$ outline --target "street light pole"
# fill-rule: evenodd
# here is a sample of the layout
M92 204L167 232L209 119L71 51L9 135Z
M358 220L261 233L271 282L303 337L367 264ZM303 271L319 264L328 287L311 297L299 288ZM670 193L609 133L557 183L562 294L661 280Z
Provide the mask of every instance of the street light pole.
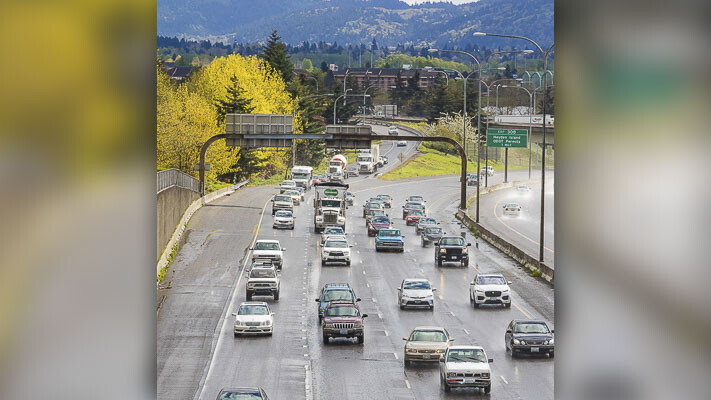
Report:
M338 124L337 123L336 116L336 109L338 100L342 97L344 97L344 103L345 101L345 96L346 96L348 91L353 90L351 89L346 89L346 90L343 95L340 96L336 98L336 99L334 102L334 115L333 120L334 125Z
M366 101L367 90L376 86L375 84L368 87L364 90L363 103L363 117L365 117Z
M534 45L542 55L544 60L544 73L542 79L542 85L544 93L542 126L543 132L542 163L541 173L542 177L541 181L541 213L540 228L539 251L539 262L544 262L544 234L545 190L545 161L546 139L546 103L545 99L546 83L547 60L554 48L554 44L544 50L538 43L531 39L523 36L513 35L492 34L481 32L475 32L473 36L486 36L510 38L526 40Z

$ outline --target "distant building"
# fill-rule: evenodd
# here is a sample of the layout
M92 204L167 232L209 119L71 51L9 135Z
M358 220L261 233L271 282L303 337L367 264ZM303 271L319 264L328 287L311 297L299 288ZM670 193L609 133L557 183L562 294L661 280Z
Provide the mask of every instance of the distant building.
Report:
M329 64L329 66L328 67L330 71L337 72L338 70L338 65L334 64Z
M175 66L174 63L165 62L162 66L163 69L169 77L173 80L180 82L187 80L193 72L197 70L201 67L189 66Z
M433 86L438 76L443 77L441 72L433 69L407 69L385 68L347 68L343 71L334 73L334 79L342 84L344 77L347 73L348 78L354 78L361 88L374 85L379 88L389 88L396 85L398 72L400 72L400 78L403 86L407 86L408 79L412 78L416 71L419 71L420 76L418 82L418 86L423 89Z

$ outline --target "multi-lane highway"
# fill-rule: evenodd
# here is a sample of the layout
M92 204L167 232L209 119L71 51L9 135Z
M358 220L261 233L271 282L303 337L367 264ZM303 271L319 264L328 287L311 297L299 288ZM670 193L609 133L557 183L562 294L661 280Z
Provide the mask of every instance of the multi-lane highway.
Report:
M423 195L428 201L429 213L440 221L447 232L459 233L461 228L453 217L458 201L458 183L455 177L443 177L387 182L366 176L348 180L356 202L347 210L348 240L353 246L352 266L320 266L319 235L313 232L313 191L307 192L306 201L295 208L296 228L292 231L273 231L267 200L278 190L273 187L247 188L200 209L190 221L188 237L172 266L171 285L158 313L158 393L160 399L214 399L221 388L227 386L262 386L273 399L366 399L370 398L421 399L462 396L461 392L444 393L439 386L438 365L403 367L403 338L417 325L441 325L450 331L457 344L481 344L494 361L491 399L553 399L553 359L544 358L511 358L504 349L504 331L507 323L514 318L540 318L553 322L553 289L546 284L532 279L511 260L483 242L477 242L471 235L473 257L469 268L435 267L433 247L422 248L413 227L407 227L400 217L403 200L410 194ZM286 249L279 302L265 297L275 313L274 336L233 338L231 314L245 298L244 266L248 263L249 245L255 237L279 240ZM323 346L315 300L324 284L347 281L361 298L360 309L369 315L365 322L365 344L335 343ZM373 238L368 238L360 207L365 199L380 193L393 195L393 207L390 213L396 227L404 230L406 244L404 253L375 253ZM511 309L491 308L473 309L468 300L469 283L477 272L502 272L512 283L514 305ZM403 278L427 278L437 289L434 310L400 310L397 304L397 287ZM382 147L394 167L399 151L412 151L411 145L400 149L385 142Z

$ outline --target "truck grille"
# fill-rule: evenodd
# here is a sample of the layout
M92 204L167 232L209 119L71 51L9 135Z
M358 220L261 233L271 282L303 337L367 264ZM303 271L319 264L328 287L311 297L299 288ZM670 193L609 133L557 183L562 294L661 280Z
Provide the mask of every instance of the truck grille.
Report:
M456 373L456 377L481 377L481 374L479 373Z
M337 215L333 214L325 214L324 217L324 223L336 223L337 221Z
M488 297L498 297L501 295L501 291L485 291L485 295Z
M457 248L448 248L450 249L446 249L446 254L449 255L457 255L461 254L461 249Z
M354 327L354 323L335 323L334 326L335 329L353 329Z
M368 166L366 165L361 165L360 168L361 171L368 171Z
M272 284L268 283L255 283L254 286L256 288L271 288L272 286Z

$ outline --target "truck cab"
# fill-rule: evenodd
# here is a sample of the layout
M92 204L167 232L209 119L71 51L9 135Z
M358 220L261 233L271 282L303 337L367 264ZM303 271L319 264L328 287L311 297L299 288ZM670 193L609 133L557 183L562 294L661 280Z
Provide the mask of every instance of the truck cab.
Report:
M346 204L346 192L349 186L345 184L334 182L328 182L326 183L320 183L315 185L314 211L314 228L315 232L322 232L326 226L335 226L342 227L345 232L346 225L346 218L345 214Z

